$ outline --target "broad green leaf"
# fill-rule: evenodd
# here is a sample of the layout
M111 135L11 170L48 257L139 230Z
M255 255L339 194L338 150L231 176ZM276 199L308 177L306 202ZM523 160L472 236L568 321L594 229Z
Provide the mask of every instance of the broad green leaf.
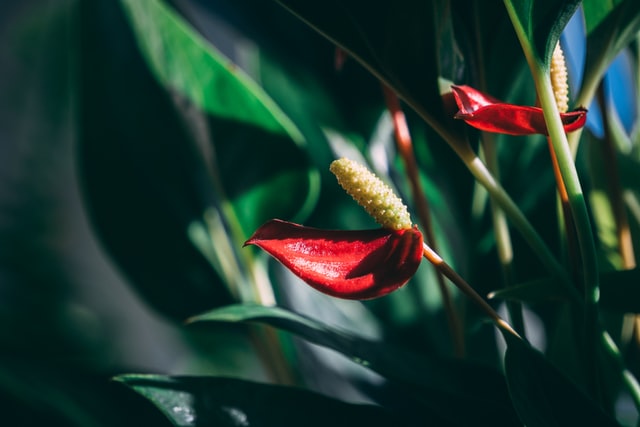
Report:
M581 0L564 0L560 1L552 0L527 0L519 1L505 0L505 4L514 10L520 25L524 31L529 45L532 49L538 60L548 68L553 51L564 28L580 4Z
M529 427L542 427L575 425L618 426L617 422L606 414L539 352L521 340L511 337L507 337L507 350L505 356L505 369L510 393L517 412L523 424Z
M415 0L405 0L390 2L379 0L364 3L357 0L320 2L312 2L301 0L277 0L284 6L312 27L358 60L375 75L395 89L409 103L435 118L441 118L442 108L437 81L439 72L437 46L439 23L443 23L442 16L437 13L441 5L437 2L427 2Z
M303 137L295 126L288 118L260 87L198 34L164 2L149 0L136 1L132 0L120 0L130 20L142 53L156 76L162 84L179 92L201 109L215 116L252 125L271 132L285 134L298 143L303 143Z
M514 414L508 400L501 375L490 369L460 361L445 359L430 355L420 355L389 345L365 339L278 307L268 307L253 305L235 305L217 309L190 319L190 323L201 324L222 324L252 322L264 323L300 336L312 343L332 349L362 365L409 389L419 391L417 397L419 404L442 417L463 424L479 420L492 421L493 425L513 425ZM465 413L449 412L458 405L464 405L469 410ZM490 391L485 387L488 383L493 384Z
M141 52L154 75L165 88L179 93L209 116L208 126L200 121L189 123L192 132L198 137L199 126L208 127L215 146L214 175L221 180L226 194L219 194L220 198L228 197L232 200L245 234L235 242L240 243L265 221L274 217L289 219L306 214L317 198L317 172L309 168L309 163L300 147L304 146L304 137L295 125L257 83L220 53L164 2L149 0L121 0L129 19Z
M187 238L187 228L192 221L201 219L203 211L215 202L206 165L198 147L184 125L184 112L154 79L136 48L134 39L119 3L107 1L82 2L80 15L81 53L79 62L81 81L79 119L82 126L78 144L80 166L79 173L85 200L94 226L105 247L147 302L162 313L180 320L192 314L231 301L222 279Z
M167 56L172 75L194 77L185 83L211 94L210 85L216 82L225 88L224 96L231 96L233 88L248 110L257 109L254 122L242 121L240 116L216 115L218 111L208 104L200 106L212 111L203 111L171 82L162 80L144 60L151 57L140 52L131 25L137 29L138 20L128 21L120 3L103 1L83 3L80 62L82 82L80 115L83 126L79 142L80 176L91 219L107 250L147 301L162 313L179 319L231 301L225 286L236 280L203 256L205 247L225 253L218 258L236 259L242 243L260 224L273 217L293 219L312 206L317 195L314 172L295 133L281 123L277 114L264 105L265 95L256 95L256 88L225 68L218 77L205 67L213 60L198 36L186 31L184 22L172 18L172 11L156 2L151 2L144 24L146 37L158 37L154 45L166 53L165 37L172 35L172 51L180 52L180 62L173 53ZM221 213L221 227L229 244L211 244L212 235L199 235L209 242L192 241L192 229L206 230L204 223L212 211ZM193 61L185 57L187 53L194 55ZM215 93L206 98L212 103ZM274 128L280 122L280 132Z
M601 78L607 68L619 52L631 42L640 30L640 3L635 0L610 0L606 1L594 0L583 0L583 6L587 35L587 51L585 67L585 81L597 77Z
M264 384L237 379L214 377L172 377L156 375L122 375L115 379L136 391L156 405L175 426L184 427L209 425L222 427L253 426L352 426L356 425L379 426L398 426L409 425L408 421L397 414L393 414L378 406L359 404L351 404L298 388Z

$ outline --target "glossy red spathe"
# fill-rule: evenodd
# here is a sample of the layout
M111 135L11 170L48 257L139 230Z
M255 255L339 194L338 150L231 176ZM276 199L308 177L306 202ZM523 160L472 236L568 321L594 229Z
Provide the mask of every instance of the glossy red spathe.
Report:
M452 86L452 91L459 110L455 118L464 120L469 125L484 131L514 135L548 134L542 108L504 103L469 86L462 85L460 86ZM587 109L579 108L573 111L561 114L561 119L566 132L572 132L584 126L586 122Z
M380 229L351 231L343 230L325 230L303 226L289 222L278 220L271 220L258 229L244 245L255 245L266 251L304 281L319 291L335 297L360 300L381 297L401 287L415 274L423 256L423 236L417 228L398 230Z

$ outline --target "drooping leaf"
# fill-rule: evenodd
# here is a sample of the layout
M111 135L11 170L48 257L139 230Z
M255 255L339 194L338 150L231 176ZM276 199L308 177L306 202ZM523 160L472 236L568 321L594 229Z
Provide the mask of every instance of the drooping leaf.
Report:
M619 426L617 422L605 413L540 353L520 339L507 337L507 350L505 356L505 369L510 393L517 412L522 422L529 427L541 427L575 425Z
M121 0L131 22L138 43L147 63L161 84L176 90L201 109L218 117L253 125L275 133L285 134L298 143L303 143L303 137L295 126L259 86L200 36L165 3L161 1L144 1Z
M297 136L291 136L283 126L276 132L279 114L263 95L256 95L257 88L223 67L210 65L218 60L185 23L174 18L170 9L157 2L149 2L148 14L130 22L117 2L92 2L83 6L81 71L82 81L82 133L79 143L81 180L91 218L106 248L143 296L159 311L180 319L230 300L225 286L231 279L219 269L214 269L187 235L212 211L219 212L222 233L236 232L229 236L229 251L239 250L242 243L255 228L273 216L292 218L310 208L317 194L316 172L311 168ZM188 77L182 84L207 93L200 110L172 81L162 79L145 60L162 54L139 51L133 28L143 27L149 44L140 45L151 50L155 47L165 54L167 78ZM259 112L249 117L214 115L232 93L238 91L233 109L256 108ZM211 85L225 86L222 104L215 104L216 94ZM223 245L213 245L209 240L208 247L215 251L227 250ZM167 39L171 41L172 55L167 54Z
M265 221L275 216L294 218L311 207L317 197L317 172L311 169L302 149L304 137L295 125L259 85L209 43L163 1L122 1L141 52L152 72L164 87L177 92L211 118L208 126L200 120L187 120L190 130L200 144L207 144L207 137L216 144L213 152L204 152L210 161L214 176L221 180L227 197L232 200L244 232L248 234ZM203 130L197 127L205 125L205 135L199 135Z
M581 0L564 0L560 1L550 0L531 0L519 1L505 0L505 3L515 11L520 24L524 31L528 42L537 58L548 69L553 51L564 28L577 9L580 4Z
M224 427L251 426L351 426L356 425L379 426L407 426L411 424L399 414L393 414L378 406L346 403L305 390L283 386L262 384L238 379L214 377L172 377L156 375L124 375L115 378L148 399L173 422L175 426L184 427L208 425Z
M490 422L494 425L515 425L515 415L507 397L502 376L494 370L471 363L442 358L432 355L419 355L390 345L368 340L281 308L252 305L235 305L217 309L190 319L190 323L206 325L253 322L264 323L297 335L315 344L335 350L354 361L411 390L412 399L418 399L419 404L442 417L463 425L475 422ZM465 406L469 411L460 412L453 408ZM486 384L493 384L488 390Z
M183 113L170 94L156 82L135 46L135 41L119 3L107 1L81 3L81 52L79 64L81 81L79 119L82 124L78 145L81 183L90 218L105 247L147 302L162 313L180 320L196 312L230 300L222 279L187 238L187 227L193 220L200 220L205 209L215 203L206 166L197 146L184 127Z

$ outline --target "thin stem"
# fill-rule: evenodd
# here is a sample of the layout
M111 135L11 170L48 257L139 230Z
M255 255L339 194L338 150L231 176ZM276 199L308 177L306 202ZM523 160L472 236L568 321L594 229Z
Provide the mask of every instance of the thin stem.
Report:
M513 251L511 238L505 214L493 198L490 201L491 214L498 258L502 270L504 283L505 287L510 287L515 284L513 268ZM483 132L481 142L487 167L496 179L500 181L500 172L494 134ZM509 313L509 317L516 330L520 331L523 337L527 337L521 303L516 301L507 301L506 305Z
M549 77L540 65L530 64L536 85L552 145L557 159L559 169L566 188L569 205L574 222L582 268L582 277L584 288L584 321L586 344L585 355L587 359L587 373L591 379L591 386L594 396L598 396L598 374L595 348L597 348L597 337L602 333L599 323L598 303L599 299L599 276L595 242L586 203L573 158L557 107L553 90Z
M562 216L563 223L559 227L564 233L568 257L568 261L574 278L578 277L580 258L578 255L577 239L573 217L571 210L568 193L559 167L557 157L550 138L547 138L548 145L559 199L560 203L560 212Z
M518 338L521 338L508 322L501 318L493 308L459 275L430 247L426 244L423 244L423 254L426 259L458 288L462 292L481 310L491 319L498 328Z
M597 362L596 351L601 332L598 315L599 285L598 267L595 244L585 200L574 162L573 157L560 117L547 67L538 58L533 47L511 2L505 0L506 8L523 50L533 77L549 134L569 200L569 204L574 221L582 264L582 270L584 286L584 313L585 335L588 345L584 352L587 359L587 372L594 397L599 395Z
M558 278L567 291L569 296L575 300L579 300L580 296L577 291L570 283L565 270L548 248L537 232L535 231L519 209L512 200L489 172L484 164L480 159L476 157L467 166L474 176L485 188L496 202L501 207L517 229L520 231L531 247L538 255L543 263L554 277Z
M399 100L395 93L387 86L383 84L382 87L386 103L393 120L398 151L402 157L410 184L413 197L426 242L437 251L437 245L431 217L431 210L420 182L418 167L414 154L412 140L404 114L401 108ZM464 345L464 336L461 322L456 312L450 292L446 285L443 273L436 269L436 277L453 342L454 351L457 357L463 357L465 352Z

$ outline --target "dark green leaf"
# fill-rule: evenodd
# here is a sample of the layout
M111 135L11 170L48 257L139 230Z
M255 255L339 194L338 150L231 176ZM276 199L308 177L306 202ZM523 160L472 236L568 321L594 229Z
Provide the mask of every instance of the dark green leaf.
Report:
M138 13L131 24L145 35L144 52L138 51L135 37L120 6L113 2L90 2L83 6L81 71L82 81L82 133L79 144L83 187L92 220L106 248L145 298L159 311L180 319L231 300L224 286L238 278L211 266L211 252L240 250L241 244L260 224L273 217L294 218L312 206L317 194L315 171L309 167L299 136L264 93L219 58L167 8L155 2L149 2L149 21ZM210 233L217 224L202 225L211 212L218 213L217 230L229 244L212 244ZM235 91L233 114L221 107ZM184 99L200 90L207 95L197 99ZM217 103L215 85L223 86ZM195 243L193 230L203 231ZM144 59L153 59L151 67Z
M231 427L244 426L353 426L357 425L376 426L402 426L409 425L408 421L377 406L350 404L304 390L281 386L263 384L231 378L201 377L173 377L150 375L126 375L115 378L151 401L177 426L183 427L196 426L227 426Z
M532 0L516 1L506 0L515 11L521 24L525 31L529 43L534 49L538 59L543 64L548 67L555 47L564 28L577 9L582 0L564 0L560 1L554 0Z
M587 52L585 68L587 74L596 73L596 75L602 75L606 69L620 51L632 41L640 30L640 2L633 0L611 0L607 1L591 0L584 0L583 5L587 35Z
M109 427L117 425L124 427L150 426L163 427L170 425L156 409L141 397L117 385L110 380L112 373L97 372L95 368L88 367L76 361L47 360L30 356L10 357L4 351L0 366L0 409L3 425L31 427L50 426Z
M527 282L506 288L501 289L494 291L490 294L490 298L494 298L532 303L555 301L566 301L569 299L566 291L566 287L561 284L558 280L551 278L545 278Z
M205 209L213 204L210 180L202 156L184 126L183 111L166 91L157 84L136 48L134 40L118 2L103 1L99 2L83 2L81 6L81 98L80 121L83 125L79 141L80 173L86 202L94 225L106 248L150 304L163 313L179 319L230 300L221 279L187 238L187 227L192 221L200 219Z
M505 369L510 393L517 412L522 422L529 427L544 427L576 425L611 426L618 426L617 422L606 414L597 406L574 384L558 370L539 352L531 347L522 340L507 336L507 350L505 356Z
M260 87L200 36L166 4L160 1L143 1L121 0L132 24L136 39L147 63L163 86L172 88L183 95L199 108L218 117L252 125L271 132L285 134L298 143L303 142L303 138L297 128Z
M311 319L277 307L268 307L253 305L235 305L217 309L191 319L191 323L221 323L256 322L263 323L282 329L300 336L312 343L338 351L355 362L367 367L389 379L412 389L418 390L420 404L443 417L462 424L480 420L491 421L493 425L513 425L515 415L507 398L502 376L493 370L465 362L440 358L434 356L420 355L389 345L361 338L343 330L336 329ZM464 405L468 410L464 412L454 411L455 406ZM485 385L492 384L489 391Z
M179 93L196 107L209 115L209 123L187 117L187 124L194 140L205 145L208 137L214 141L216 147L212 153L203 153L212 163L214 177L221 180L225 194L217 194L223 199L225 195L234 202L235 213L243 226L244 236L237 236L236 243L242 243L259 225L274 217L293 219L303 211L307 212L317 197L317 172L311 169L302 149L304 137L293 123L260 86L192 29L179 15L163 2L122 0L141 52L147 64L163 87Z
M399 92L403 98L436 118L441 117L442 109L438 86L438 54L436 44L438 37L437 30L443 19L438 13L438 2L428 2L412 0L404 0L392 2L379 0L364 2L358 0L319 2L312 2L301 0L277 0L301 19L360 61L372 72Z
M640 313L640 269L604 272L600 274L600 305L605 309L623 313ZM549 278L532 281L492 292L490 297L531 303L568 301L567 295L563 291L564 287L556 280Z

